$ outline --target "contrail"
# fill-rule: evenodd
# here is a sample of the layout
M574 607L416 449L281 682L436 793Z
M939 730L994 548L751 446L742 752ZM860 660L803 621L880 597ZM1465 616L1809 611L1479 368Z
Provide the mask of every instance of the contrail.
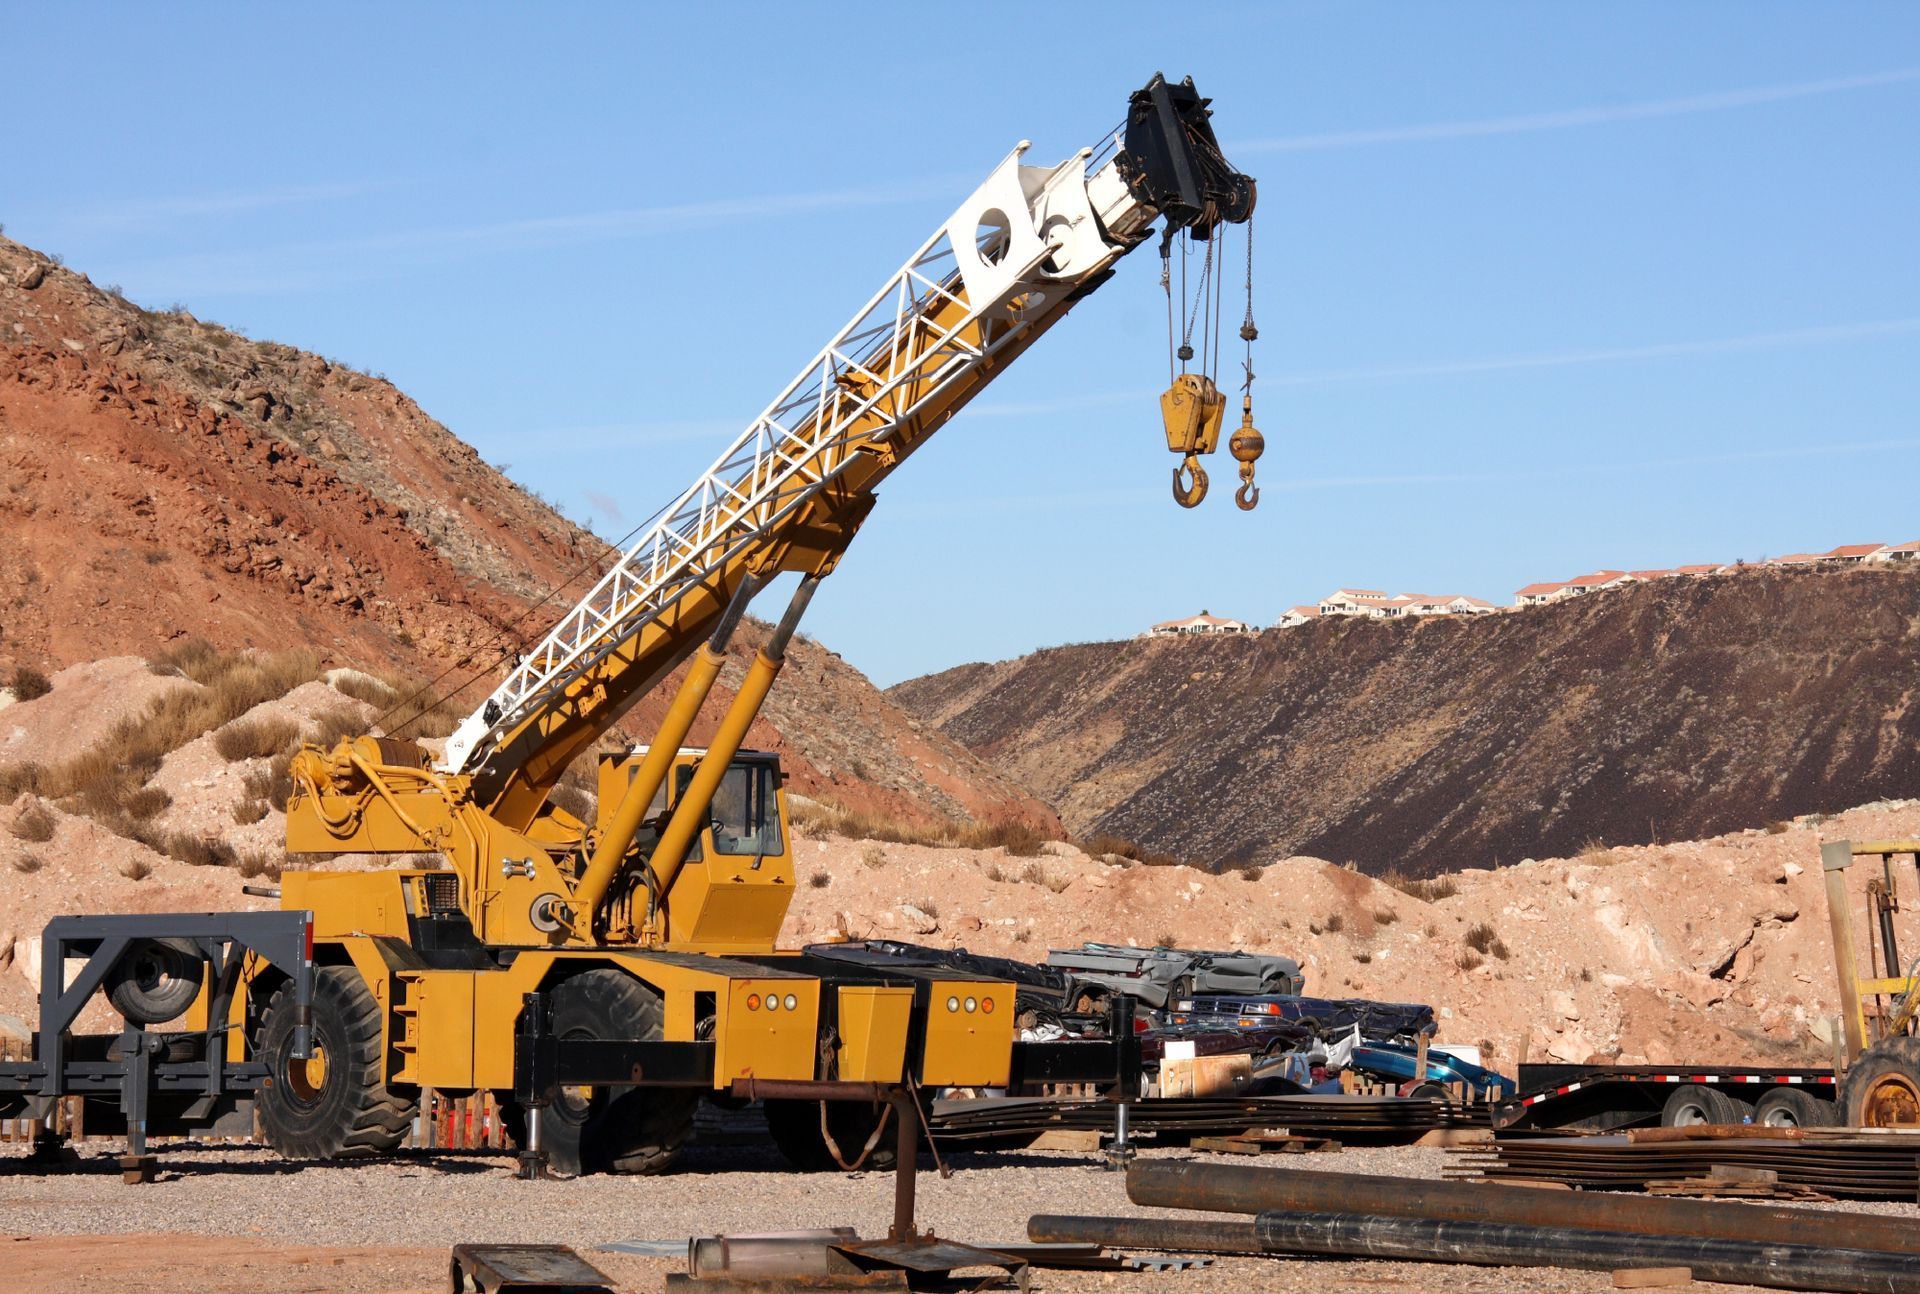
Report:
M1920 81L1920 66L1823 80L1756 87L1679 98L1562 110L1540 113L1248 141L1229 145L1229 155L1275 152L1308 151L1537 132L1610 123L1708 113L1782 101L1857 91Z

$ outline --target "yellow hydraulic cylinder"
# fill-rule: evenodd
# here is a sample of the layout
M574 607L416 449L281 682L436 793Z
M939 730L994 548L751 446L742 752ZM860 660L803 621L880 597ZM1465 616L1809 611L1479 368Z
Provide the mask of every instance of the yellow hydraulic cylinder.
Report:
M711 801L783 665L788 642L819 580L811 575L802 580L787 611L763 650L757 653L738 692L673 811L649 862L660 901L665 902L693 841L706 824Z
M735 595L709 641L699 649L646 754L602 834L574 892L574 928L590 932L599 908L614 880L654 798L667 775L723 665L727 643L761 581L749 575Z

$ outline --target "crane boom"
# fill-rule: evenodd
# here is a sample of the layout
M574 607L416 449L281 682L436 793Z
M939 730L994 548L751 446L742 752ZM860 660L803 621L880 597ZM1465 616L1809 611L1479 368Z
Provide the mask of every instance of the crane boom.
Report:
M1253 201L1252 182L1224 165L1207 123L1206 101L1158 78L1136 97L1126 136L1047 168L1026 165L1024 140L874 294L693 484L653 518L610 570L516 665L448 741L440 770L472 775L477 797L507 824L524 829L567 763L692 652L746 578L788 571L827 574L871 505L873 488L1077 301L1103 283L1117 260L1144 241L1156 217L1206 235L1222 219L1246 219Z

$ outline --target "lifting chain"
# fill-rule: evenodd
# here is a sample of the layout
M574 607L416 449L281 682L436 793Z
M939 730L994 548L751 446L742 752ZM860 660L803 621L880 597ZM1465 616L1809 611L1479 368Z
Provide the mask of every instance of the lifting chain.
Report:
M1227 226L1217 223L1207 244L1193 293L1188 295L1186 265L1191 252L1192 234L1181 230L1180 302L1176 313L1172 256L1173 230L1161 242L1161 285L1167 304L1170 387L1160 399L1168 449L1182 457L1172 474L1172 493L1179 506L1193 508L1205 498L1210 480L1200 460L1218 447L1225 401L1214 380L1224 338L1219 315L1226 271L1223 241ZM1239 465L1240 484L1233 497L1241 511L1256 508L1260 492L1254 481L1254 464L1264 451L1265 441L1252 422L1252 342L1259 337L1253 314L1252 231L1249 219L1244 282L1246 303L1239 335L1244 343L1242 421L1229 440L1229 449ZM1202 342L1196 353L1193 335L1198 327ZM1187 369L1198 353L1199 373Z

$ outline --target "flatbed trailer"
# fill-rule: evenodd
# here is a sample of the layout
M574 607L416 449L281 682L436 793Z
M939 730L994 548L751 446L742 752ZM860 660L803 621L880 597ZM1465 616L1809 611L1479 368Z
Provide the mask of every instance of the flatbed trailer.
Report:
M1522 1064L1518 1073L1519 1096L1494 1108L1493 1125L1496 1130L1575 1129L1602 1132L1652 1123L1664 1126L1755 1123L1786 1127L1838 1124L1836 1072L1829 1068L1789 1068L1758 1066L1657 1066Z

